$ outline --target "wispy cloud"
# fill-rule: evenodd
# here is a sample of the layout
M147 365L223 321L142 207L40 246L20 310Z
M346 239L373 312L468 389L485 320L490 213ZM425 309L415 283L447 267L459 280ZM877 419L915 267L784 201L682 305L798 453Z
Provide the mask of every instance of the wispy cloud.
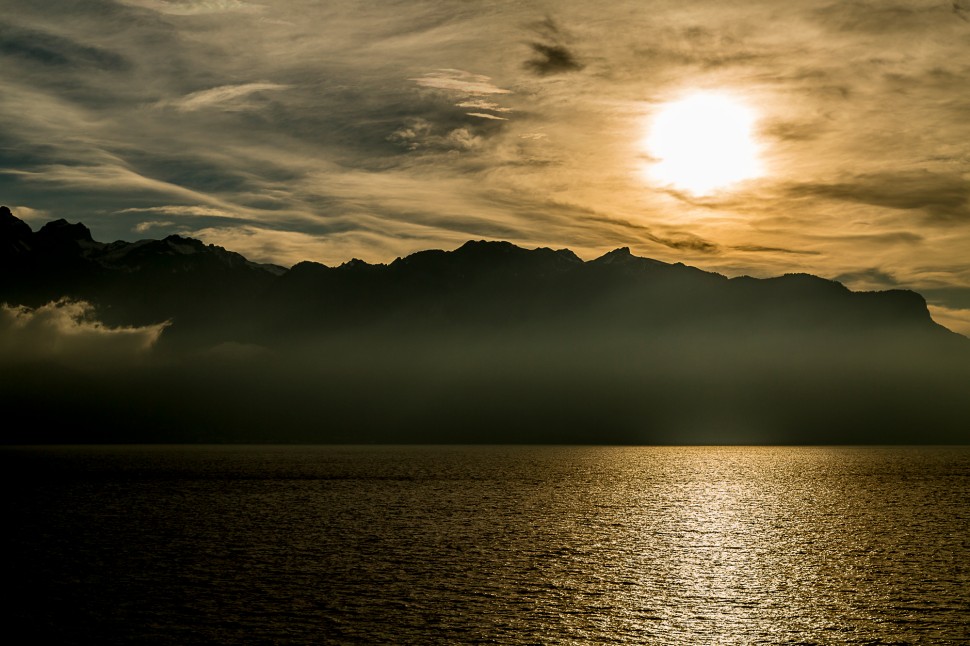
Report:
M177 15L189 15L246 11L258 11L264 7L260 4L245 2L241 0L120 0L118 1L128 5L147 8L166 14Z
M173 216L204 217L217 217L226 218L237 217L239 216L224 209L198 205L163 205L165 206L141 207L135 207L118 210L117 213L128 214L157 214Z
M507 121L509 118L490 113L510 113L514 109L499 104L493 100L482 97L510 94L511 91L493 85L490 77L453 69L442 69L434 72L430 72L420 77L410 79L422 87L437 90L454 96L458 99L454 105L459 108L474 109L464 113L468 116L495 121Z
M148 221L144 221L137 224L133 227L133 231L140 234L144 234L147 233L153 229L160 228L168 228L174 226L174 223L169 221L162 221L150 220Z
M174 197L190 198L205 198L198 193L174 183L154 179L120 165L71 166L62 164L54 164L29 171L15 170L0 170L0 174L12 175L24 181L55 185L76 189L110 191L146 191L167 194Z
M798 255L821 255L820 251L791 249L780 247L776 247L761 245L743 244L741 245L734 245L730 248L739 251L754 253L789 254Z
M897 171L857 175L835 182L795 184L789 190L795 197L812 196L842 200L901 210L920 211L929 219L937 223L958 222L970 225L970 183L959 173L936 173L925 170L911 171Z
M513 112L512 108L507 107L503 107L496 103L491 101L484 100L478 99L480 100L469 100L456 103L457 107L473 109L489 110L495 112Z
M26 62L54 68L91 68L107 71L121 71L130 67L130 61L124 56L112 50L88 44L56 34L4 22L0 22L0 54L10 57L19 62Z
M238 110L249 109L253 107L253 103L246 101L251 95L264 92L287 90L291 86L272 83L259 82L236 85L225 85L195 92L174 100L167 100L159 103L159 107L170 107L181 112L191 112L204 109L215 108L223 110Z
M499 116L486 113L474 112L466 112L467 115L479 118L495 120L502 121L507 121L508 119L504 117Z
M510 90L504 89L493 85L490 77L461 70L453 69L442 69L427 73L420 77L412 78L417 84L423 87L458 92L469 95L478 96L510 94Z

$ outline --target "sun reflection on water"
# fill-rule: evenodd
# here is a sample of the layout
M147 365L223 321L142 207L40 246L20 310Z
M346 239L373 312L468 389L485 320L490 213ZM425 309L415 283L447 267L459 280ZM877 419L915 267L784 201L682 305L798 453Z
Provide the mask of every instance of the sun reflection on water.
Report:
M86 629L102 643L136 643L146 635L196 635L205 642L327 643L786 644L964 643L970 619L970 543L970 448L606 447L282 447L246 450L213 448L73 449L42 458L69 463L78 476L63 486L25 475L17 482L29 490L7 517L19 530L12 581L23 586L44 580L44 604L23 606L33 626L50 626L52 614L92 618ZM51 643L69 643L77 629L64 621L64 633ZM9 471L31 464L18 454L4 462ZM97 580L96 594L78 582Z

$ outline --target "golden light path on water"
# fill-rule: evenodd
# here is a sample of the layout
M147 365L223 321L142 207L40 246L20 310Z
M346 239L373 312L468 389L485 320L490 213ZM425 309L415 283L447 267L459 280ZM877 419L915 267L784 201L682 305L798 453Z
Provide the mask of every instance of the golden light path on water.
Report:
M8 513L16 556L7 577L21 604L8 613L51 643L75 643L77 634L100 643L214 643L455 644L679 644L966 644L970 619L970 544L970 450L966 447L463 447L459 446L231 447L85 447L0 453L1 465L16 476L20 493Z
M645 171L650 181L699 196L704 196L742 181L763 176L764 168L754 131L757 117L753 109L737 96L726 92L705 91L692 93L661 105L652 118L642 145L653 161Z

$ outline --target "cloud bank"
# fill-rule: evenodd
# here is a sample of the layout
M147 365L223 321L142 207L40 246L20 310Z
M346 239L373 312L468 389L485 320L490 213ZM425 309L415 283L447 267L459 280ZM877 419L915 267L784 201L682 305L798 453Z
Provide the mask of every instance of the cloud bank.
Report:
M97 319L94 309L90 304L82 301L59 300L36 308L0 304L0 362L14 363L20 361L51 361L82 369L94 370L120 367L144 361L169 323L139 327L107 327Z

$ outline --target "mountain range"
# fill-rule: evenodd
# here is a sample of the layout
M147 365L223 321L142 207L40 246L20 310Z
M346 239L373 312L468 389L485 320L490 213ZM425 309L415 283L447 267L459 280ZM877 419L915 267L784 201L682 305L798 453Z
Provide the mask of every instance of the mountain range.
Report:
M304 261L290 268L251 262L239 254L180 235L134 242L98 243L84 225L53 220L35 232L3 206L0 210L0 303L37 309L58 302L83 301L100 331L157 327L161 332L138 362L67 361L49 352L36 360L20 351L0 382L5 395L41 411L58 431L38 436L29 429L6 435L5 441L279 441L717 443L721 442L966 442L967 387L970 383L970 341L933 322L922 296L912 291L853 292L836 282L803 273L773 278L727 277L688 266L638 257L625 247L585 262L569 250L525 249L506 242L471 241L452 251L425 250L383 265L354 260L335 267Z

